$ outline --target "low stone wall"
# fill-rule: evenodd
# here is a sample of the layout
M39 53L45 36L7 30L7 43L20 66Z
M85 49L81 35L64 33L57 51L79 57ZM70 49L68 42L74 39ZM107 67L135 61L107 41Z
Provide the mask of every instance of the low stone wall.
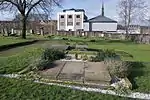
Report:
M136 42L137 43L150 44L150 34L141 34L137 35L131 35L129 36L130 40Z
M57 31L57 35L68 36L78 36L93 37L100 37L104 38L108 39L106 38L111 39L118 39L125 40L126 38L126 34L116 33L115 32L111 33L95 32L97 31L93 32L85 31L84 32L80 31ZM130 40L137 43L150 44L150 34L129 34L129 40Z

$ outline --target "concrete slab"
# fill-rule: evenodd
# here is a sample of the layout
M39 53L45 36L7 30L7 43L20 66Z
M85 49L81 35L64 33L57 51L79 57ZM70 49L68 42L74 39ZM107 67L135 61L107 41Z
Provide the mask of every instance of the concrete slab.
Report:
M44 71L42 71L42 75L43 75L48 78L48 77L52 79L56 79L64 81L75 81L83 83L84 81L84 83L88 83L105 84L109 84L109 83L111 80L111 78L106 67L103 62L87 62L83 63L85 62L68 61L58 61L54 63L54 67Z
M73 81L81 81L79 82L83 81L84 74L83 76L84 72L84 69L83 71L84 67L83 62L67 62L64 67L59 77L59 79L63 80L67 80L68 82L68 80Z
M45 70L40 72L41 75L48 78L56 79L57 75L60 73L62 68L65 63L66 62L59 61L54 62L53 64L49 65L49 68L51 69L47 69Z
M111 78L106 67L106 64L105 66L103 62L87 62L87 68L85 70L85 81L88 82L98 83L101 82L106 82L106 83L111 81Z
M72 74L83 74L84 65L83 62L67 62L61 73Z

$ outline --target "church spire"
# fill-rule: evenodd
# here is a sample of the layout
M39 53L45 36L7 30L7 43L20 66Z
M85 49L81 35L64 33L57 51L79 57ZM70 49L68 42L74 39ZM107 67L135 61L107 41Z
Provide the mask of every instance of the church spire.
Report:
M104 16L104 2L102 0L102 11L101 15Z

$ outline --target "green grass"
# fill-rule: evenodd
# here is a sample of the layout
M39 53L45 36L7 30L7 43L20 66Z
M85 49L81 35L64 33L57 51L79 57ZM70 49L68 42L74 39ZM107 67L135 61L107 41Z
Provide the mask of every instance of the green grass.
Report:
M18 54L23 53L23 52L28 50L29 49L35 48L44 47L51 43L52 42L46 41L38 41L40 42L36 42L32 44L18 47L9 49L4 51L1 51L0 53L0 57L6 57Z
M63 37L65 38L72 39L70 40L58 40L60 41L72 44L79 43L81 42L87 44L89 48L98 49L113 49L117 51L122 51L128 53L128 54L133 56L133 58L129 57L122 57L123 60L130 61L134 61L149 62L150 60L150 55L149 57L150 51L150 45L144 44L137 44L130 41L116 40L106 40L103 38L93 38L77 37L73 37L69 36L71 37L67 36L69 37ZM96 42L90 42L90 40L96 40ZM61 37L60 35L59 37Z
M31 62L31 61L39 56L40 56L40 55L42 51L42 49L34 48L30 48L24 51L21 52L23 53L19 53L15 55L7 57L0 57L0 74L4 74L8 73L6 74L17 73L19 71L20 71L27 67Z
M2 74L6 73L4 74L8 73L6 74L16 73L22 70L28 66L31 62L32 61L39 56L42 56L40 55L43 49L41 48L47 48L51 46L53 44L59 44L62 42L56 41L45 41L47 42L42 42L33 44L31 45L20 47L15 48L0 52L0 74Z
M150 51L150 45L142 44L138 44L128 41L111 40L107 40L95 38L96 42L89 42L94 38L88 38L71 37L67 37L72 39L72 41L66 40L51 40L48 42L44 43L25 47L25 51L24 48L22 49L15 48L13 51L11 50L7 52L3 52L3 58L0 53L0 74L5 73L16 73L21 70L27 67L32 60L33 59L40 55L41 49L37 49L35 48L44 47L50 47L51 44L64 44L67 42L71 42L69 43L73 44L76 42L85 42L88 44L89 48L102 49L114 49L117 51L123 51L127 53L128 54L133 56L133 58L129 57L123 57L122 56L123 60L133 61L150 62L150 55L149 57ZM131 76L132 82L134 85L134 91L146 92L149 93L150 89L150 80L149 82L150 76L150 72L149 74L150 68L150 64L144 64L144 67L138 66L140 65L135 65L135 67L133 71ZM14 52L15 50L15 53L10 53L10 52ZM91 54L93 53L91 52L87 52ZM8 54L10 56L4 56Z
M133 85L133 91L137 92L150 93L150 63L145 63L141 64L142 63L138 64L134 64L134 68L133 66L132 72L129 77L129 78Z
M44 85L36 83L34 83L30 81L16 80L14 79L0 78L0 96L1 100L127 100L127 98L122 98L114 96L101 94L99 93L84 92L76 90L73 90L68 88L64 88L56 86L52 86Z
M116 42L102 41L98 41L100 42L91 43L87 43L89 44L89 48L102 49L113 49L117 51L123 51L127 53L128 53L134 57L132 58L128 58L124 57L123 60L136 61L142 61L149 62L150 60L150 55L149 57L150 51L150 45L142 44L137 44L130 42L132 43L127 42L123 43L124 42L120 43L122 42Z
M4 37L0 36L0 45L4 45L16 43L27 41L27 40L15 37Z

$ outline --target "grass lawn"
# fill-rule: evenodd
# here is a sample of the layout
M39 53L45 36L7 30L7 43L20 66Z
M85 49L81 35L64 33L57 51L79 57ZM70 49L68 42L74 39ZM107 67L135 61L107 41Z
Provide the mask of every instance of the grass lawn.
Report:
M64 42L72 44L83 42L82 43L88 44L89 49L90 48L97 49L113 49L117 51L123 51L133 56L133 58L127 57L123 57L122 56L123 60L132 61L150 62L150 55L149 57L150 51L150 45L144 44L137 44L130 41L113 40L106 40L102 38L93 38L77 37L65 37L57 36L63 38L67 38L70 40L61 40ZM90 40L96 40L96 42L90 42ZM60 39L59 41L61 41Z
M130 74L129 78L133 85L133 91L139 92L148 93L150 94L150 63L143 63L142 65L140 64L137 65L135 64L131 74Z
M4 37L0 36L0 45L12 44L15 43L27 41L27 40L15 37Z
M14 79L0 78L0 96L1 100L28 100L26 99L31 100L127 100L127 98L122 98L114 96L101 94L99 93L84 92L76 90L73 90L68 88L64 88L56 86L51 86L45 85L34 83L30 81L16 80Z
M40 56L40 55L42 51L42 49L34 48L29 48L23 51L21 52L23 53L19 53L15 55L6 57L0 57L0 74L4 74L8 73L6 74L16 73L22 70L28 66L31 61L39 56Z
M26 46L19 47L15 48L0 52L0 74L2 74L6 73L4 74L8 73L6 74L16 73L27 67L31 61L38 57L39 56L40 56L43 49L41 48L47 48L51 46L53 44L59 44L62 42L58 41L44 41L46 42L41 42Z
M36 42L32 44L18 47L9 49L4 51L1 51L0 53L0 57L6 57L15 55L21 53L19 54L23 53L23 52L28 50L29 49L41 47L44 47L44 45L49 43L50 42L42 41L38 41L40 42Z
M71 37L72 40L50 40L49 42L45 43L38 44L34 45L27 46L23 48L15 48L8 51L0 52L3 54L0 54L0 74L7 73L16 73L21 70L27 67L32 60L39 56L42 50L36 48L43 47L48 47L52 44L64 44L67 42L73 43L78 42L85 42L87 45L88 43L89 48L102 49L114 49L118 51L123 51L132 55L133 55L133 58L125 57L123 57L123 60L133 61L150 62L150 55L149 57L150 51L150 45L142 44L137 44L127 41L122 41L116 40L118 41L107 40L94 38L97 41L95 42L90 42L93 38L87 39L85 38ZM143 67L139 66L140 65L135 65L135 67L131 76L133 84L134 84L134 90L132 91L137 91L150 93L150 72L149 74L150 69L150 65L149 63L145 63Z
M150 45L142 44L137 44L130 42L132 43L126 42L121 42L123 43L119 42L115 42L111 41L113 42L102 40L104 41L100 41L93 43L87 43L89 44L89 48L102 49L113 49L117 51L123 51L127 53L128 53L133 56L133 58L129 58L123 57L123 60L136 61L149 62L150 60L150 55L149 57L150 51Z

